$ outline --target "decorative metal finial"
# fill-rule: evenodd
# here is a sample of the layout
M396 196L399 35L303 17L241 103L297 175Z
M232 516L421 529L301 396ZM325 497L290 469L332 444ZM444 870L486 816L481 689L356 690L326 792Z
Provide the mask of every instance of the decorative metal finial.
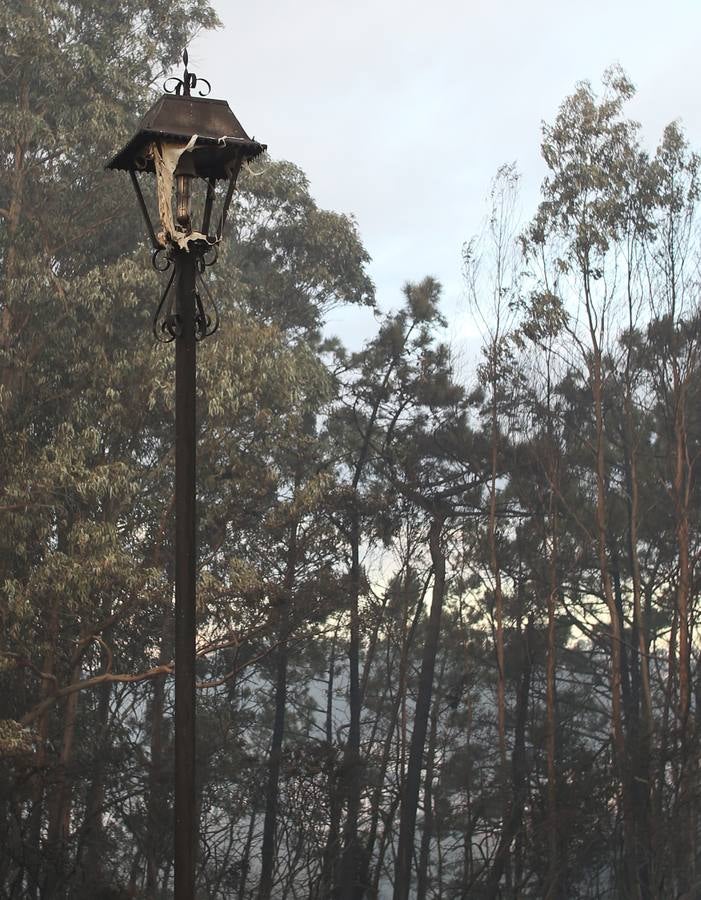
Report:
M187 97L191 97L191 90L195 88L198 84L202 85L206 85L206 90L199 90L197 94L201 97L207 96L211 90L211 85L209 81L196 75L188 70L188 63L189 59L187 49L184 49L182 56L184 67L183 78L172 77L168 78L164 84L164 92Z

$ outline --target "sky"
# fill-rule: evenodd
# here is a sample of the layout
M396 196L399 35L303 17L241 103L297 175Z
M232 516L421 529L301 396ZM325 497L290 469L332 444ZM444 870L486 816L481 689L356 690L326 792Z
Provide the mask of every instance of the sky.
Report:
M372 260L369 268L382 310L400 306L402 284L432 275L443 283L443 308L450 321L450 336L458 342L475 334L467 312L461 269L461 246L483 227L490 181L501 163L515 162L521 174L521 210L525 221L534 211L545 170L539 153L541 124L552 121L562 100L584 79L599 87L605 68L620 63L639 91L627 110L641 124L644 143L653 151L667 122L681 120L692 146L701 149L701 0L589 0L587 4L573 0L402 0L259 0L255 3L213 0L224 28L195 38L190 47L190 69L211 80L213 96L226 98L247 132L268 145L271 156L291 160L304 170L319 206L352 215ZM372 315L355 310L333 312L328 326L354 348L375 331Z

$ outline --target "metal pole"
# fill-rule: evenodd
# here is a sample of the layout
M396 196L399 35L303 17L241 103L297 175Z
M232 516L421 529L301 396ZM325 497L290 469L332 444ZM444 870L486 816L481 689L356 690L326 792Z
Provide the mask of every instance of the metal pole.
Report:
M175 561L175 900L194 900L195 870L197 842L195 815L195 649L196 511L195 488L196 454L196 368L195 303L196 253L177 251L175 255L176 304L180 333L176 336L175 487L176 522Z

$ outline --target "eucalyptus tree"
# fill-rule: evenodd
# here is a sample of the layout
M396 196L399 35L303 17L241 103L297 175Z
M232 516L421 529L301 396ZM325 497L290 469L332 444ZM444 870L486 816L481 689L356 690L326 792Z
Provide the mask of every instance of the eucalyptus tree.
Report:
M0 246L1 292L0 334L1 452L5 461L2 512L2 621L9 644L2 658L17 691L4 712L16 734L18 719L33 724L36 743L30 767L16 771L26 786L20 805L5 806L9 830L4 875L10 891L27 896L63 890L64 846L70 815L64 774L72 761L78 715L75 696L59 692L85 662L100 666L99 621L117 623L134 605L135 595L154 596L160 582L146 553L136 561L119 534L120 519L133 500L133 441L148 414L153 367L146 351L126 360L135 332L146 324L139 303L146 280L123 252L134 248L135 216L126 213L122 194L110 189L99 161L108 157L113 140L147 98L154 80L195 29L216 25L215 13L207 3L141 4L6 3L0 13L1 67ZM49 707L62 704L63 726L49 723ZM49 736L60 749L51 780ZM109 704L102 703L99 714L105 727ZM57 777L50 800L44 789ZM106 397L120 400L107 410ZM49 823L44 843L42 819Z
M656 432L664 446L662 477L669 486L677 557L675 604L676 644L676 671L668 676L678 684L673 733L678 755L678 794L673 815L680 822L680 833L674 854L677 888L680 892L696 890L699 874L696 858L696 818L694 812L699 790L692 772L698 737L692 723L692 654L695 611L693 576L695 501L695 484L698 467L698 434L695 411L698 402L699 346L698 263L699 156L691 151L678 126L674 124L667 128L652 163L654 177L657 239L651 249L652 277L652 314L648 334L655 361L650 371L658 420Z
M3 749L14 761L3 782L3 855L0 872L8 896L96 895L106 881L167 892L170 849L157 835L168 812L170 705L172 575L170 571L172 368L168 353L153 346L148 327L159 287L138 244L137 211L102 171L102 163L150 97L151 87L197 29L217 24L207 3L178 1L173 4L8 3L0 13L2 126L0 256L2 287L0 440L5 464L1 503L3 662ZM363 269L367 257L351 220L316 208L303 175L292 166L266 161L264 174L244 180L237 250L224 255L212 289L222 308L222 334L203 357L200 385L201 667L243 644L245 635L270 626L264 611L247 606L246 593L259 572L243 563L262 515L279 501L283 480L280 455L297 440L301 411L323 405L328 380L313 347L298 338L319 328L325 306L338 302L369 302L372 286ZM289 316L264 316L257 301L263 285L273 309ZM235 669L253 656L242 648ZM211 679L201 689L214 697Z
M543 155L550 171L543 188L543 198L528 237L536 246L551 242L558 245L558 266L564 277L571 279L583 323L581 333L571 328L571 339L581 353L587 388L591 393L594 427L591 445L595 494L594 520L591 537L597 549L602 591L610 624L611 684L611 718L616 767L621 782L625 851L623 891L631 896L647 896L646 876L641 862L629 765L622 692L625 662L622 646L623 620L609 560L609 516L607 494L609 479L605 407L607 352L612 346L617 323L615 318L616 282L613 273L618 242L626 232L633 202L638 203L639 216L646 215L634 180L641 154L638 146L636 125L623 117L623 105L632 95L633 87L620 70L610 69L605 78L605 94L599 101L588 84L581 84L575 93L563 103L553 125L544 127Z
M486 394L480 412L486 439L489 443L490 475L487 495L486 538L488 557L487 589L493 600L495 657L497 670L498 774L502 804L502 822L510 821L513 806L507 759L506 708L505 613L505 576L500 556L504 542L501 536L508 530L499 483L508 480L506 459L516 419L515 413L520 391L516 341L523 262L518 236L519 223L516 216L519 176L513 164L500 167L492 183L487 219L482 233L466 244L463 252L464 270L469 306L482 334L481 361L477 369L478 386ZM496 858L499 868L508 870L508 854L499 853ZM494 884L498 884L501 876L495 874Z

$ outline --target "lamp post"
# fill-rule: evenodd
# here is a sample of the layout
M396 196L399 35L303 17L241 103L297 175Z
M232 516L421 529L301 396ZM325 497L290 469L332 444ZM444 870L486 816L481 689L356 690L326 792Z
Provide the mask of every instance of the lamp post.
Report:
M183 52L184 77L167 79L163 94L144 116L135 135L106 167L129 172L153 247L153 265L158 271L171 272L153 320L154 335L161 343L175 342L176 393L175 414L175 688L175 900L193 900L197 841L195 807L195 747L196 521L196 344L218 328L218 314L204 279L205 267L214 264L241 165L261 153L266 146L250 139L225 101L208 98L210 83L188 71L187 51ZM139 182L139 173L155 175L158 203L158 228L154 225ZM212 216L219 182L226 184L217 227L212 230ZM192 225L198 211L202 214L200 231ZM191 95L199 85L198 96Z

